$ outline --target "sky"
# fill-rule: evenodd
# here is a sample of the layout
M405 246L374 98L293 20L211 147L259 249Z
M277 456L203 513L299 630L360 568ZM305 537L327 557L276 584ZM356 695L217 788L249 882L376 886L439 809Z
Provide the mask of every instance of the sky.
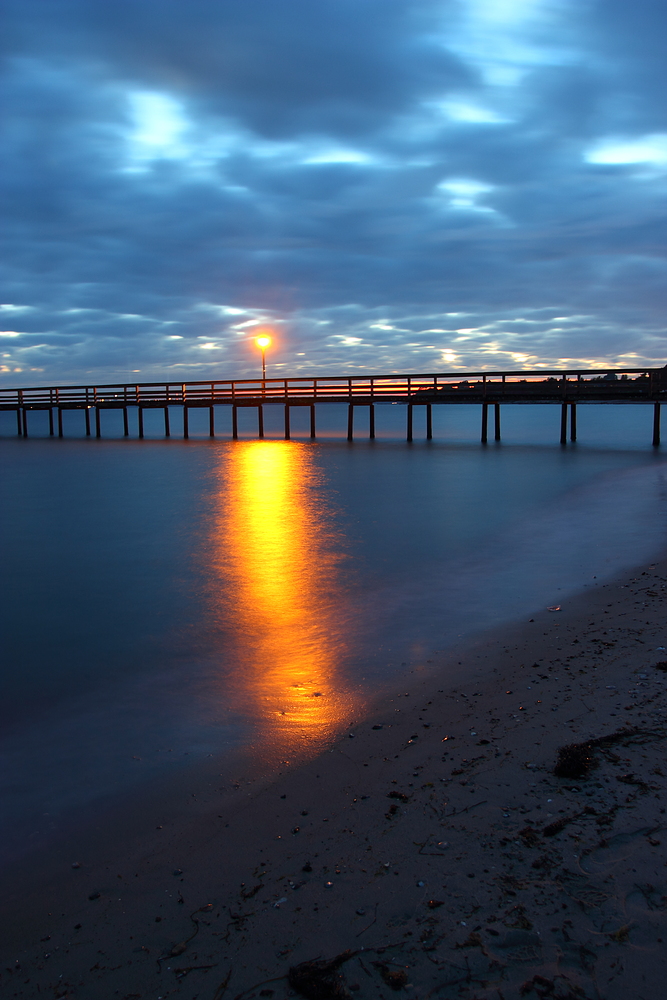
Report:
M662 0L237 0L0 0L2 191L0 322L0 386L256 377L260 358L252 340L258 328L273 328L266 374L281 376L663 365L667 360L665 220L667 183L667 7Z

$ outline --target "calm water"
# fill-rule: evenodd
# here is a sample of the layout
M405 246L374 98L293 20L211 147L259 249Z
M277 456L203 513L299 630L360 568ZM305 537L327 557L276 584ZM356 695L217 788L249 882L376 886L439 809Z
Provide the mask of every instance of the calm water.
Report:
M667 463L650 446L650 408L580 407L580 445L558 447L558 407L507 407L503 412L503 445L478 445L478 410L464 406L435 416L436 441L409 445L398 439L405 416L403 407L383 407L378 414L379 441L339 441L345 410L318 411L321 440L209 440L203 436L189 440L1 439L0 522L2 526L2 754L4 816L0 833L5 857L31 842L42 843L91 803L132 789L211 754L232 777L238 748L250 747L267 769L316 751L372 698L422 664L431 652L498 622L512 620L649 558L666 544ZM266 421L278 433L279 408ZM66 432L80 434L77 413ZM105 435L119 432L108 415ZM30 430L45 432L36 416Z

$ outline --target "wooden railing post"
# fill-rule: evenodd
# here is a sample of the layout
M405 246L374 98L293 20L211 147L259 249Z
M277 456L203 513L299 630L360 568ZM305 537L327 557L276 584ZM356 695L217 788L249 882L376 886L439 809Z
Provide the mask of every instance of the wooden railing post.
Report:
M565 445L567 441L567 427L568 405L565 401L561 406L561 419L560 442L561 445Z

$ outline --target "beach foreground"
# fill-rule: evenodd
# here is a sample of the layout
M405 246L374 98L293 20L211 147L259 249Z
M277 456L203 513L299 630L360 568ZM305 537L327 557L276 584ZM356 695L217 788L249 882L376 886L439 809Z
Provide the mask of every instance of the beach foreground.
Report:
M659 1000L667 977L667 856L664 846L667 798L667 645L667 562L661 561L571 600L558 611L543 611L437 659L366 719L356 721L328 752L270 782L209 789L194 821L171 828L160 821L159 801L149 802L126 837L109 826L17 868L4 894L1 989L7 997L150 998L177 996L206 1000L303 995L318 1000L334 997L481 998L549 997ZM553 774L560 747L595 740L585 751L565 756L563 776ZM296 967L313 959L338 959L331 967Z

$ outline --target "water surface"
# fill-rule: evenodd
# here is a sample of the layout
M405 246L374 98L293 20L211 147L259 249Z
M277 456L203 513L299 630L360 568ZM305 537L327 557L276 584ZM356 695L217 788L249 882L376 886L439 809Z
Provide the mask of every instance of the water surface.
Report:
M517 406L504 422L505 435L519 440L482 448L470 414L450 413L432 443L398 441L403 411L377 419L384 440L337 441L333 422L324 440L163 440L3 439L2 452L2 738L4 822L0 832L7 856L62 829L90 803L141 788L145 782L212 754L226 780L233 778L239 749L246 748L268 769L316 752L379 692L396 684L435 650L496 623L515 619L651 557L665 545L665 462L648 445L644 414L604 406L578 421L595 443L562 449L552 442L546 411L521 424Z

